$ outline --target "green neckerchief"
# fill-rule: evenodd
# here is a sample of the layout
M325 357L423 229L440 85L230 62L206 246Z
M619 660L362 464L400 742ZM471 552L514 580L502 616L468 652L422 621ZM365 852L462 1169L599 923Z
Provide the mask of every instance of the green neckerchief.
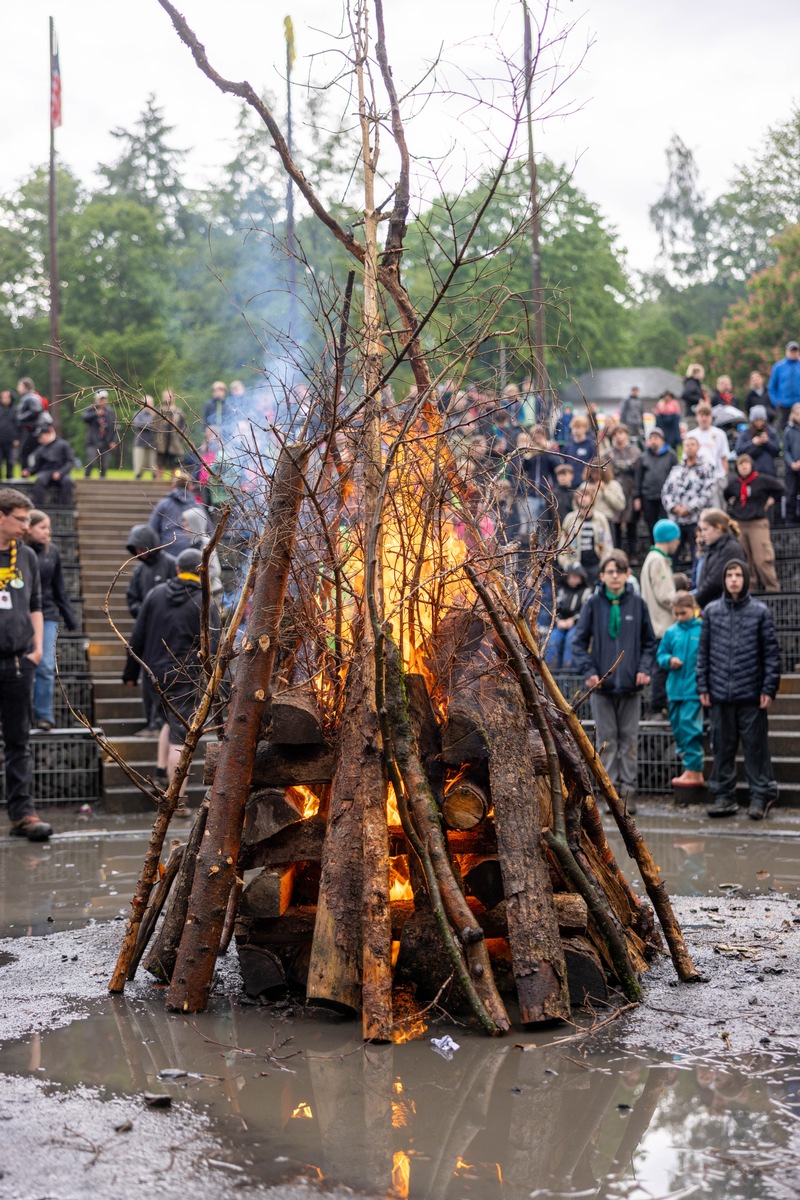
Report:
M656 552L660 554L669 561L672 562L671 556L657 546L655 545L651 545L650 550Z
M621 600L624 595L624 591L617 596L613 595L606 585L605 590L605 596L610 602L611 606L609 614L609 623L608 630L610 637L616 639L619 635L621 627L621 619L620 604Z

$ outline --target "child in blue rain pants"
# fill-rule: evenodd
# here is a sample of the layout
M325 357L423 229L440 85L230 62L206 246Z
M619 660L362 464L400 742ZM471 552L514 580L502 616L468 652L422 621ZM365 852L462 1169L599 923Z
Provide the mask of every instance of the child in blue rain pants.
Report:
M689 592L677 591L671 603L674 623L668 627L659 645L657 656L658 663L668 674L666 686L669 718L677 748L684 768L682 774L672 780L673 787L695 787L703 785L703 715L696 684L696 668L702 620L696 615L695 600Z

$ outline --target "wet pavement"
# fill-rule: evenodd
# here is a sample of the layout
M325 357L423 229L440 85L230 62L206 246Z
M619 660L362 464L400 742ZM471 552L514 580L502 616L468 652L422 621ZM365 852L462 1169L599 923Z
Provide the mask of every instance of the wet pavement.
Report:
M348 1188L369 1196L437 1200L578 1196L750 1198L796 1196L800 1177L800 999L800 816L779 813L759 827L740 817L718 828L700 814L666 811L651 802L638 818L677 902L690 950L708 983L680 986L667 959L648 972L646 1004L621 1015L602 1010L583 1019L591 1034L565 1026L534 1034L519 1031L496 1043L429 1012L420 1040L364 1049L356 1024L287 1004L263 1009L240 1002L234 953L224 959L208 1013L187 1019L164 1010L163 991L142 975L118 998L105 993L121 930L149 828L144 818L93 818L76 825L73 815L57 816L58 833L49 846L28 846L0 838L0 1194L15 1198L178 1195L212 1189L215 1197L251 1194L296 1197ZM430 1039L448 1033L460 1047L448 1061L434 1052ZM170 1108L149 1108L143 1098L147 1092L171 1098Z

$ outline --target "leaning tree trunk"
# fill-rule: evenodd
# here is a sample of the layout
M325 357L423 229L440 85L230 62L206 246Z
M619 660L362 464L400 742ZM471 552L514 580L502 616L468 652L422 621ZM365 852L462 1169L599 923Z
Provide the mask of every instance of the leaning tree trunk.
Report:
M229 893L235 879L248 792L269 689L286 591L308 454L304 446L284 446L276 466L266 527L255 553L256 575L247 628L242 644L219 763L211 793L205 833L198 855L186 922L168 995L169 1008L197 1012L205 1007L212 982L226 914Z

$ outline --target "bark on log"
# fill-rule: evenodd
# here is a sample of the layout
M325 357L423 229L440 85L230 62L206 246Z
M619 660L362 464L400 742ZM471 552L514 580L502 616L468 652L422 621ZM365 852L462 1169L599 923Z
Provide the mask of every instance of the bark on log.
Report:
M270 740L276 745L321 745L325 742L316 694L310 685L304 684L275 696L271 704L270 721Z
M297 821L267 839L251 846L243 845L240 851L239 862L240 871L258 867L277 867L288 863L311 862L319 862L322 858L326 832L326 818L320 815Z
M131 981L135 976L137 968L151 938L159 916L169 895L173 883L178 873L186 849L185 845L175 841L162 875L153 889L138 932L136 946L128 969L127 978Z
M283 788L320 783L330 783L333 777L334 755L331 746L307 747L296 750L277 746L267 741L261 741L257 746L250 785L255 788ZM204 770L204 782L208 785L213 784L222 748L222 743L211 743L207 746Z
M424 677L417 674L408 674L405 678L405 683L409 716L417 742L420 758L437 804L441 806L444 796L445 771L442 759L442 746L441 729L434 712Z
M167 983L171 978L185 921L199 847L203 837L208 810L208 797L205 797L200 806L188 839L175 885L172 890L169 907L161 927L143 964L144 968L160 982Z
M385 723L387 746L394 768L393 777L406 832L424 868L434 915L456 975L470 999L473 1010L487 1031L495 1035L511 1027L508 1015L496 989L482 933L476 925L454 873L436 804L420 761L407 709L399 650L387 634L383 642L385 685Z
M218 769L212 788L205 834L199 852L186 923L167 999L168 1007L182 1011L199 1011L205 1008L213 977L230 890L234 881L241 842L245 807L272 673L291 560L308 451L305 447L283 446L276 465L266 527L254 555L256 574L246 632L242 642Z
M250 945L237 948L244 992L251 998L272 997L286 990L286 978L280 959L277 954L265 948Z
M490 778L511 945L521 1016L525 1024L568 1018L570 1013L566 966L559 935L550 877L541 846L542 819L527 752L529 725L524 699L516 680L502 674L496 681L496 703L487 713L487 727L491 741Z
M302 814L284 789L261 789L251 793L246 806L243 836L243 847L253 846L271 837L284 828L302 819Z
M362 726L369 699L360 664L355 660L348 673L345 710L341 719L334 777L322 856L322 870L309 978L309 998L331 1004L356 1014L361 1008L362 941L360 917L363 880L362 845L363 806L365 793L362 784L364 773L374 774L377 746L368 746Z
M588 938L576 936L566 940L563 945L568 976L570 1001L573 1007L582 1007L592 1001L604 1003L608 1000L608 991L604 970L600 957Z

